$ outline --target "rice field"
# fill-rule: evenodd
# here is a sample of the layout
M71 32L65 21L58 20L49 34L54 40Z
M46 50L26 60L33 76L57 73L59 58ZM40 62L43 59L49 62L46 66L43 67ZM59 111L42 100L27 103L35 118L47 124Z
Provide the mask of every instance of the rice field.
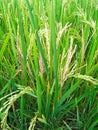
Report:
M98 130L98 0L0 0L0 130Z

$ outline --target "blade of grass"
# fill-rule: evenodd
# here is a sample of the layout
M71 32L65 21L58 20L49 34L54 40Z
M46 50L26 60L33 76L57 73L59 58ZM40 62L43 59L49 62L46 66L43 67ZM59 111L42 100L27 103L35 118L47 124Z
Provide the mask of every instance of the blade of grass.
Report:
M37 47L35 42L34 40L33 51L34 49L33 53L35 66L35 71L36 83L37 89L36 90L37 96L38 110L40 115L41 115L42 103L41 99L41 95L42 91L41 93L41 87L39 77L39 65L38 56L38 52Z
M55 87L54 100L54 105L56 105L58 98L58 88L59 90L58 85L58 62L57 57L56 44L56 35L55 22L55 1L53 0L52 3L52 13L51 11L52 15L51 21L52 19L51 23L52 22L51 30L52 38L52 42L54 57L54 71L55 83Z
M10 38L10 33L8 33L5 38L4 42L0 51L0 62L1 62L4 51L5 51L8 44L8 42Z
M26 63L26 57L27 53L25 40L24 36L23 23L22 15L21 10L19 5L19 1L17 1L17 6L18 16L19 20L18 18L19 22L19 29L21 38L22 48L23 60L23 64L22 62L23 66L23 74L24 72L23 80L23 84L26 85L27 83L27 76ZM23 127L24 122L23 124L24 117L23 113L24 115L24 103L25 103L23 95L21 97L20 105L20 109L21 123L20 130L21 130L25 129Z
M62 96L57 105L57 106L61 106L62 104L66 99L67 98L68 98L73 91L79 86L80 82L79 80L77 83L76 83L72 86L71 87L66 93L65 92L63 96L62 94Z

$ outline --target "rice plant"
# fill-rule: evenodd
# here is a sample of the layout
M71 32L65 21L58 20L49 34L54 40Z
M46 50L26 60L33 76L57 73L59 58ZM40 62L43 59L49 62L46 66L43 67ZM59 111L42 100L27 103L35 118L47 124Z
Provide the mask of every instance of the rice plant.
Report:
M97 17L98 13L98 0L31 0L0 0L0 129L3 130L98 130L98 62L98 42L97 38L98 34L98 21Z

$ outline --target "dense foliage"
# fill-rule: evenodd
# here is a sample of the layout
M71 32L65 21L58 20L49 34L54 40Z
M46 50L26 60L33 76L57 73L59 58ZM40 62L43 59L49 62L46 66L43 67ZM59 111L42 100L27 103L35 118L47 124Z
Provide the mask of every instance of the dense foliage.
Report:
M0 0L0 120L1 124L0 129L3 130L71 130L98 130L98 0Z

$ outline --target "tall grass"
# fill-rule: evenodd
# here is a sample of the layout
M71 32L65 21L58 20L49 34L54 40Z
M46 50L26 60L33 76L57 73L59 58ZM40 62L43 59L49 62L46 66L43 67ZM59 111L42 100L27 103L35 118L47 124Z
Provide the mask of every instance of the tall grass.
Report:
M93 1L93 0L43 0L0 0L0 125L1 123L0 129L5 130L39 130L37 129L44 130L93 130L98 130L98 94L98 42L97 38L98 32L98 22L97 18L98 10L98 0Z

